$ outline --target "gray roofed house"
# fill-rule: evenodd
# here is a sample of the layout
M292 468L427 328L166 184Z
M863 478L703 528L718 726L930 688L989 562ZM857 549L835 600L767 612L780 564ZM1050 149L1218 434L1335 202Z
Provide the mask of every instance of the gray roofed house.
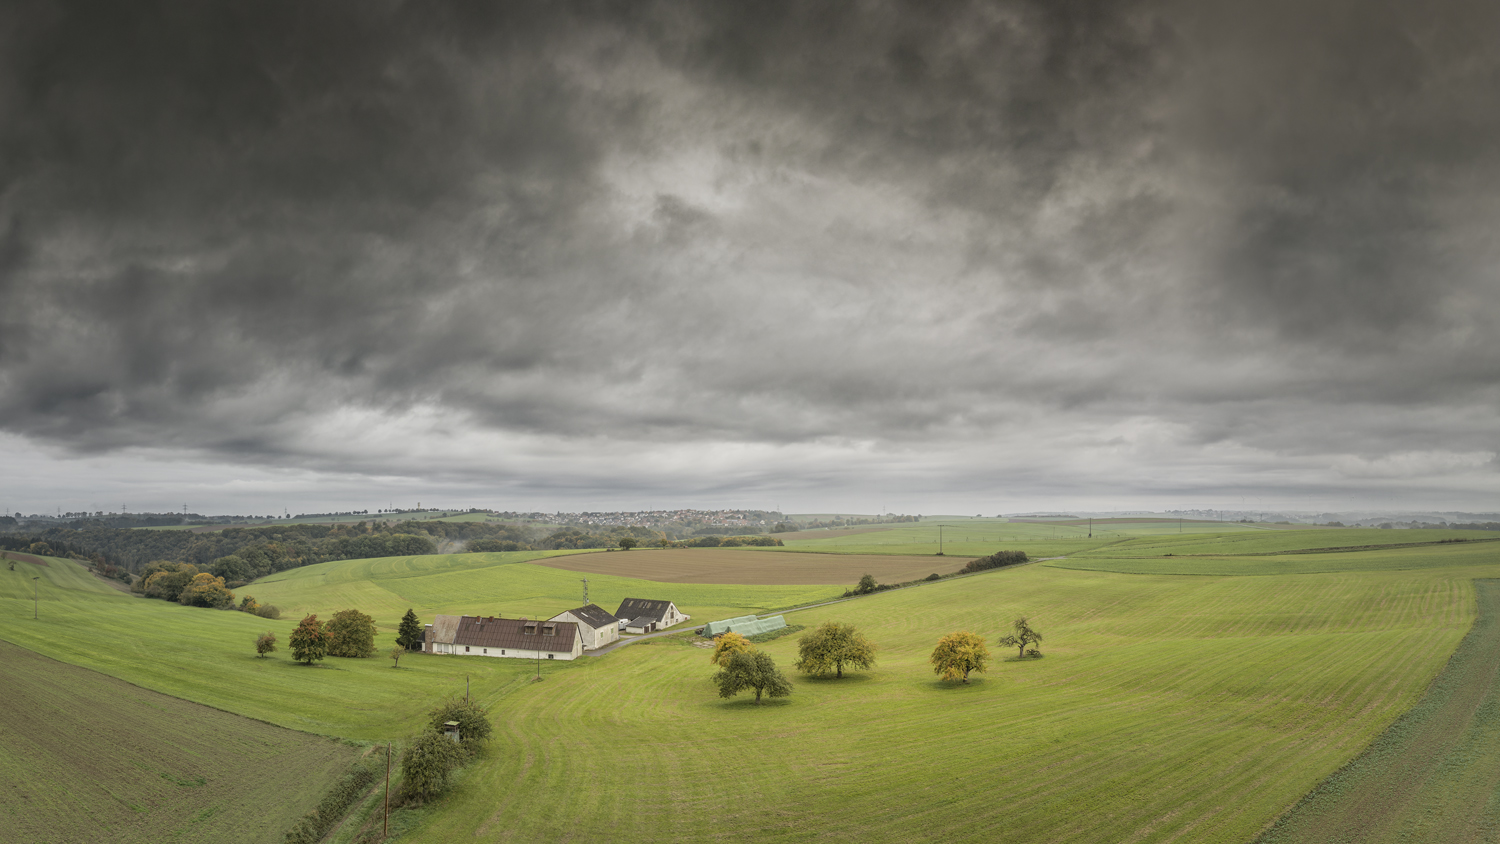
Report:
M578 624L585 650L593 650L618 640L619 636L619 619L593 603L585 606L566 611L553 617L551 621L566 621Z
M672 601L628 598L623 601L615 614L624 624L627 633L643 633L669 628L691 618L679 611Z

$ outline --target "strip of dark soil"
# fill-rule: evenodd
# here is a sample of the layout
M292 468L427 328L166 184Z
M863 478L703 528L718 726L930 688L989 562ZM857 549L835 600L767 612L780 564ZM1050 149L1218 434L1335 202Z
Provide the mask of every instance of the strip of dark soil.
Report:
M1477 615L1473 626L1419 703L1400 717L1359 756L1333 774L1261 834L1256 844L1324 844L1422 841L1426 844L1496 840L1500 827L1500 685L1500 580L1476 580Z
M13 551L0 551L0 558L13 559L19 562L24 562L43 567L50 567L50 564L44 559L34 555L26 553Z

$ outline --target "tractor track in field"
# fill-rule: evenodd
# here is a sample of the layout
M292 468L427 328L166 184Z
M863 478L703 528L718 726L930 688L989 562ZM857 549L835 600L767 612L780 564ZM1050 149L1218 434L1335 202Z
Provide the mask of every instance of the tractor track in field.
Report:
M1420 700L1379 735L1363 752L1327 778L1261 833L1254 844L1300 844L1304 842L1358 842L1362 844L1415 841L1443 844L1447 842L1493 841L1500 836L1500 802L1495 796L1500 786L1500 579L1474 580L1477 610L1473 626Z

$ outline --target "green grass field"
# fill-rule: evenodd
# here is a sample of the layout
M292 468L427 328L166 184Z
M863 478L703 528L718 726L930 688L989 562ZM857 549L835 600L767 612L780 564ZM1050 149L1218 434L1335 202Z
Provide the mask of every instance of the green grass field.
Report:
M100 841L147 844L159 842L277 842L361 753L357 747L277 727L154 692L0 642L0 683L6 704L0 707L0 824L6 841L34 844Z
M1259 839L1257 844L1320 844L1343 841L1379 844L1418 841L1427 843L1494 841L1500 831L1500 701L1500 580L1488 579L1475 581L1479 610L1475 625L1421 701L1401 717L1361 755L1318 786Z
M881 649L878 667L837 682L799 678L792 697L762 705L716 698L706 652L671 637L543 669L544 682L527 682L534 666L520 661L411 655L394 671L387 660L330 660L315 669L254 657L253 635L269 627L284 637L301 613L357 607L390 631L409 605L428 621L432 612L551 614L581 603L580 574L531 564L534 554L457 555L336 562L287 572L241 590L289 610L281 622L141 600L115 592L66 560L0 572L0 639L177 696L311 732L376 740L410 733L433 702L471 682L476 696L491 705L497 732L492 748L403 840L540 841L589 834L657 839L1070 842L1125 841L1249 842L1416 703L1476 617L1474 580L1500 572L1500 544L1478 543L1284 555L1288 536L1319 549L1328 534L1368 541L1359 531L1241 529L1178 540L1215 557L1165 557L1134 549L1167 536L1097 537L1090 554L887 592L787 617L799 625L834 619L856 623ZM621 597L670 597L698 621L806 603L843 588L670 584L589 574L591 599L609 609ZM997 647L991 670L967 686L937 682L926 660L939 635L966 628L994 641L1022 613L1045 635L1042 660L1012 661ZM943 531L974 530L980 554L1012 546L1043 557L1051 527L976 520ZM875 534L849 535L821 550L868 553ZM763 646L790 675L796 636ZM1036 528L1035 543L999 542L999 531ZM30 620L32 575L42 576L41 621ZM1394 543L1426 532L1370 531ZM913 530L893 551L918 544L925 521Z
M935 554L941 545L944 555L970 558L989 554L1001 549L1024 550L1033 557L1049 557L1076 553L1142 537L1182 536L1188 538L1230 535L1284 535L1290 532L1283 526L1185 521L1180 530L1176 522L1112 520L1099 520L1093 524L1016 522L982 518L924 518L923 522L889 525L851 535L841 535L833 529L828 538L815 538L816 531L799 532L796 539L785 539L783 548L762 548L757 550L863 554ZM1409 532L1405 531L1378 531L1385 534Z

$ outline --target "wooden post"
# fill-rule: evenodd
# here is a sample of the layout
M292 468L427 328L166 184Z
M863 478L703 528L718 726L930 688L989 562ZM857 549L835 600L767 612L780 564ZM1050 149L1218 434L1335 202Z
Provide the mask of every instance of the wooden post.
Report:
M388 741L387 756L387 762L385 792L384 805L384 822L382 840L388 836L389 806L389 784L391 761L391 745Z

